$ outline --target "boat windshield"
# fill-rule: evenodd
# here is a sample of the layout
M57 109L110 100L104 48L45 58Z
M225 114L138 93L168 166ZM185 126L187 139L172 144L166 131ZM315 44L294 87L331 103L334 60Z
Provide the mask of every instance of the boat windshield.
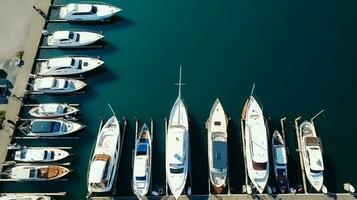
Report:
M97 12L97 7L96 6L92 6L91 11L90 9L90 14L96 14Z
M136 176L136 180L139 181L145 181L146 180L146 176Z
M73 39L74 37L74 33L73 32L69 32L69 34L68 38Z
M310 168L310 172L313 173L317 173L315 174L320 173L323 171L319 170L314 170Z
M71 60L71 64L69 65L74 66L75 66L75 59L72 58Z
M170 168L170 173L177 174L183 173L184 169L185 168Z
M29 173L29 178L35 178L36 176L36 171L38 170L34 169L31 169Z
M252 161L253 167L254 170L258 170L261 171L266 170L267 166L267 162L261 163L256 162Z
M20 156L21 159L25 159L26 157L27 150L22 150Z

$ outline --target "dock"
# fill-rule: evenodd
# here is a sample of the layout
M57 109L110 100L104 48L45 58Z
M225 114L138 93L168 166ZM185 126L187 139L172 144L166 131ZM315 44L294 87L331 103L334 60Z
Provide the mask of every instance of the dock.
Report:
M307 190L307 186L305 174L304 163L302 154L301 149L301 142L300 137L301 139L301 134L299 130L299 126L298 121L302 118L300 117L299 117L294 120L295 124L294 126L296 131L296 135L298 144L298 150L300 163L301 173L303 183L303 187L305 194L308 193Z
M29 31L27 42L24 49L24 53L23 57L24 65L19 69L13 89L13 96L18 98L9 98L9 101L5 109L6 113L4 124L4 128L0 130L0 171L2 171L3 164L6 158L8 147L12 138L14 131L13 125L7 123L6 120L10 120L16 122L19 113L22 105L22 97L24 96L29 78L29 74L31 73L38 49L41 40L42 32L46 24L46 20L39 15L35 13L33 16L30 32ZM36 7L40 8L48 16L51 0L42 0L36 2Z

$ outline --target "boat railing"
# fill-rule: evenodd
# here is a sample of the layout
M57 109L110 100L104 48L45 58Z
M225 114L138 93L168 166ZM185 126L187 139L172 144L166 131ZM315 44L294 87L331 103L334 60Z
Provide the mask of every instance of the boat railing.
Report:
M46 60L58 58L71 57L80 57L91 58L95 58L100 59L100 56L96 56L84 55L60 55L62 56L57 56L49 58L44 58L39 60Z
M94 5L92 4L96 4L105 5L112 6L114 5L105 2L99 1L79 1L77 4L85 3L90 4Z
M61 31L65 31L80 32L88 32L100 34L102 35L103 33L102 31L98 31L90 29L64 29L66 30L60 29L62 30L56 30L50 31L52 32L48 35L52 35L54 32Z

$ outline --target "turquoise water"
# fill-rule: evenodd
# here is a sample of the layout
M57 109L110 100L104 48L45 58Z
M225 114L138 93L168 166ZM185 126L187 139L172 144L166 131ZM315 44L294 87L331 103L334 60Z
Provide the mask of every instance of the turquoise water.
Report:
M69 191L68 199L85 199L87 165L91 148L96 136L100 115L107 120L111 114L106 104L110 102L119 116L125 116L128 120L128 131L124 142L123 155L118 176L117 192L119 196L131 196L131 154L134 144L134 117L148 123L151 117L155 120L153 171L153 185L165 185L164 152L164 118L168 116L177 94L177 89L174 85L178 78L178 65L183 64L183 80L186 84L182 91L190 116L190 132L192 163L193 194L206 194L208 190L207 148L205 122L216 97L219 97L227 114L231 117L229 132L229 159L232 193L240 193L244 178L243 154L241 150L240 115L244 103L250 92L253 83L256 83L255 95L264 108L271 131L279 127L279 121L282 116L288 117L286 133L290 151L289 160L289 173L292 187L301 183L294 130L291 126L293 119L298 116L309 119L323 108L327 111L316 122L318 134L322 139L324 147L325 183L331 192L343 192L342 184L346 181L356 184L357 174L354 170L357 166L355 142L357 130L355 125L357 73L356 67L357 61L355 54L357 46L355 22L357 18L355 9L357 2L350 0L339 2L330 0L302 1L238 1L234 0L218 1L214 0L198 1L183 0L179 1L148 0L144 1L107 1L124 9L109 23L100 24L52 23L48 25L48 30L76 29L86 29L102 31L105 36L103 49L89 50L40 50L39 58L46 58L62 55L84 55L99 56L106 62L102 69L88 75L86 81L89 86L86 94L63 97L33 97L29 101L47 102L55 101L81 104L81 121L87 125L85 131L79 133L80 139L59 141L17 141L22 144L74 146L75 157L71 159L74 171L67 182L35 183L5 183L0 186L2 192L38 192ZM71 1L57 0L54 4L61 4Z

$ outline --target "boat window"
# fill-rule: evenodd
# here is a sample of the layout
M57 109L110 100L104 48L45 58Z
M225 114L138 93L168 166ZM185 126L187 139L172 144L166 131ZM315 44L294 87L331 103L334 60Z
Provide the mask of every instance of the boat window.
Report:
M69 32L69 34L68 38L73 39L74 37L74 33L73 32Z
M184 169L185 168L170 168L170 173L177 174L183 173Z
M45 149L43 158L46 159L48 154L48 151L46 150Z
M83 66L88 66L88 62L83 62Z
M66 79L64 86L64 88L67 88L68 86L68 81Z
M78 42L80 39L80 34L77 33L76 36L76 40L74 41Z
M70 69L72 67L60 67L58 68L57 69L57 70Z
M26 152L28 151L24 150L22 151L21 152L20 157L21 159L25 159L26 157Z
M221 124L221 122L219 121L215 121L214 124L216 126L220 126Z
M310 172L313 173L321 173L323 171L319 170L316 170L310 169Z
M67 38L63 38L65 39L60 39L60 41L68 41L70 39Z
M136 176L136 180L139 181L145 181L146 180L146 176Z
M69 65L74 66L75 64L75 59L72 58L71 60L71 64Z
M59 82L55 79L52 83L52 86L50 87L56 87L58 83Z
M82 69L82 60L79 60L78 63L77 69Z
M96 14L97 12L97 7L96 6L92 6L92 8L90 12L92 14Z
M262 163L260 163L252 161L254 171L255 170L266 170L267 167L267 163L266 162Z
M55 153L56 152L52 151L50 153L50 159L54 159L55 155Z
M36 176L36 171L38 170L34 169L31 169L29 173L29 178L35 178Z

